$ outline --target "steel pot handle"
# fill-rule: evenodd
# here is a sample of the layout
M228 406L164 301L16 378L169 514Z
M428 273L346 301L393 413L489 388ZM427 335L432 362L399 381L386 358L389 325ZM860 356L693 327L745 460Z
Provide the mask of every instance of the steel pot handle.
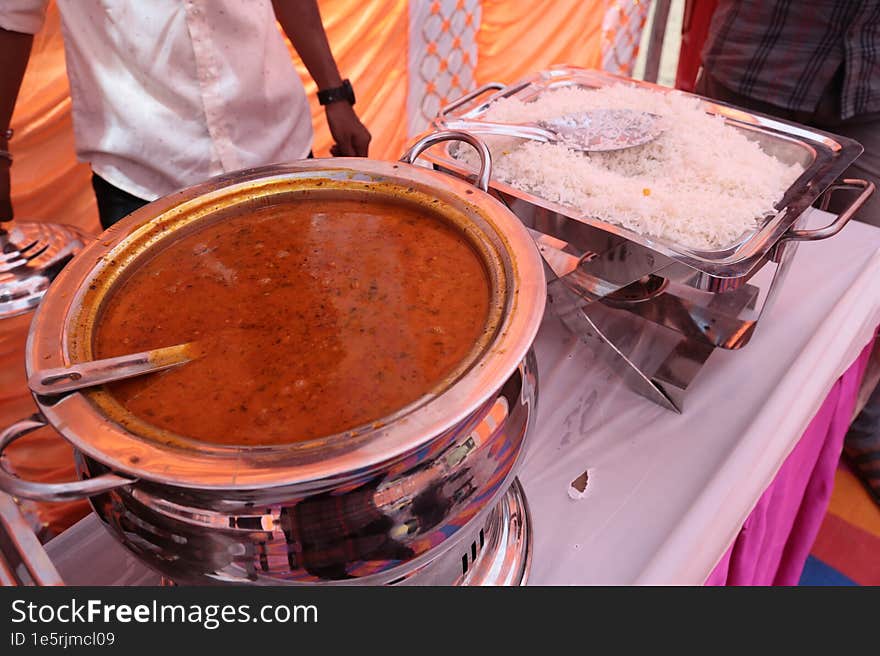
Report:
M12 497L0 492L0 548L0 585L7 586L29 585L48 586L63 586L64 582L50 558L23 514L21 509Z
M413 164L420 154L432 146L445 141L462 141L468 143L476 149L480 157L481 163L476 186L483 191L488 192L492 169L491 154L485 143L473 135L462 131L445 130L432 133L423 137L410 147L400 160L402 162Z
M809 230L790 230L780 239L794 241L812 241L826 239L838 233L850 220L853 216L863 205L875 190L875 185L871 182L861 179L845 179L840 182L832 184L824 193L821 200L820 209L827 210L833 191L846 190L863 190L844 211L830 224L822 228Z
M36 413L30 417L17 422L0 432L0 489L14 497L53 502L67 501L85 498L135 483L137 479L127 478L112 474L105 474L86 480L64 483L42 483L20 479L7 471L2 464L3 453L10 444L34 430L47 426L48 422L41 414Z
M445 106L441 109L438 115L441 118L445 118L448 114L470 102L489 91L500 91L507 88L505 84L497 82L491 82L482 86Z

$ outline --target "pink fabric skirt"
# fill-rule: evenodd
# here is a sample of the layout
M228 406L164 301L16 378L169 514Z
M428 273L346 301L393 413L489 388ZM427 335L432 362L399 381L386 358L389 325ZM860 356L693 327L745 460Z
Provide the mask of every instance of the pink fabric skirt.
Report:
M844 438L850 425L862 378L870 358L873 343L865 347L859 357L835 383L817 414L766 490L745 522L737 538L706 581L705 585L797 585L829 504L836 469L841 455Z

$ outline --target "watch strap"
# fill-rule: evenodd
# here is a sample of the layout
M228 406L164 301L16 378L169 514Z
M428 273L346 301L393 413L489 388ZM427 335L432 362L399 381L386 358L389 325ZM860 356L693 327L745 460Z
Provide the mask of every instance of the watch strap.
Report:
M355 104L355 96L350 81L346 78L341 86L317 91L317 95L319 102L322 106L341 101L345 101L353 105Z

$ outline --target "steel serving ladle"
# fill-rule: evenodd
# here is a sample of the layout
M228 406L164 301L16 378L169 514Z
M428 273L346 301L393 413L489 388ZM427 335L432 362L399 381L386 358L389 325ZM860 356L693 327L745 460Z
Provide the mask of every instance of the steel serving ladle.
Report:
M66 367L40 370L29 377L28 386L33 393L40 395L55 395L155 372L178 366L202 356L201 350L194 342L115 357L72 364Z
M656 139L663 131L659 116L647 112L625 109L594 109L526 123L504 123L465 119L445 119L444 129L467 131L471 133L521 138L548 143L560 143L574 150L585 152L599 152L620 150L646 144Z

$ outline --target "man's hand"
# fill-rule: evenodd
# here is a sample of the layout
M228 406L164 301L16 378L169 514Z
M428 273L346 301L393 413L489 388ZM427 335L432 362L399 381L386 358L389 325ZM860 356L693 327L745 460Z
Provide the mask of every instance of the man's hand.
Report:
M10 169L9 162L4 159L0 159L0 222L12 220L13 216L13 211L11 202L10 181Z
M317 0L272 0L275 15L319 89L331 89L342 85L342 80L330 48L320 15ZM371 135L358 118L350 104L340 101L325 106L327 121L335 143L330 152L335 156L367 156Z
M340 101L326 105L325 109L328 125L335 143L331 150L331 154L335 156L352 156L367 157L369 144L371 140L371 134L358 118L350 104L344 101Z

